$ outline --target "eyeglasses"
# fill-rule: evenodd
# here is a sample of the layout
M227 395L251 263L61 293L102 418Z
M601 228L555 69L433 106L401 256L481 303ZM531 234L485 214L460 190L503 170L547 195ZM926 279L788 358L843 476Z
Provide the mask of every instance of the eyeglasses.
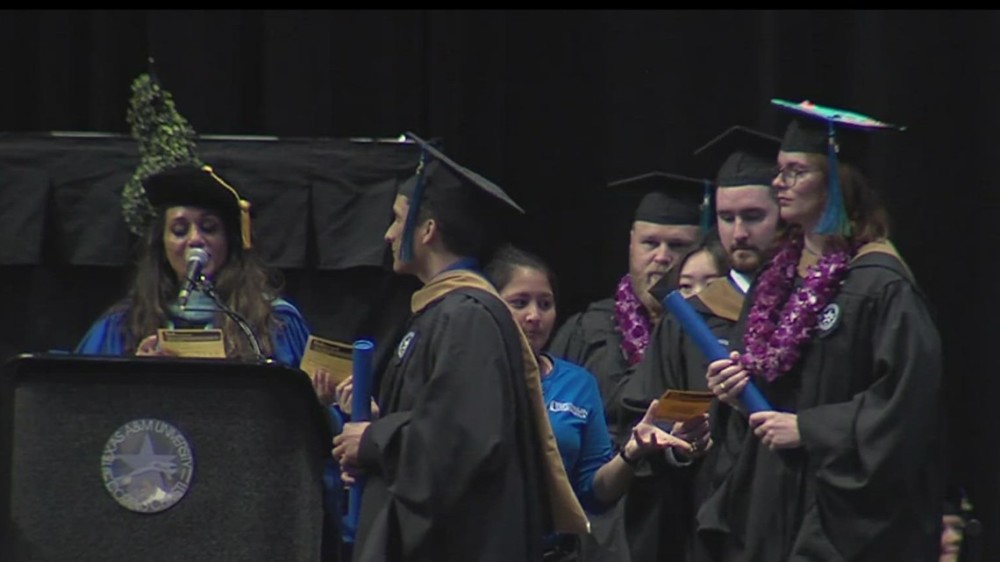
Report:
M801 176L807 174L817 171L818 170L812 168L790 167L777 167L774 171L774 175L781 178L783 184L789 188L793 187Z

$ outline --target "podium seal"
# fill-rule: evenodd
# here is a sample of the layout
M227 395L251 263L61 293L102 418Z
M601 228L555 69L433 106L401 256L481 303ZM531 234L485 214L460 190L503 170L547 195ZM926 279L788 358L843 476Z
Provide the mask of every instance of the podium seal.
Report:
M189 489L194 467L194 459L191 446L180 430L168 422L157 419L145 418L129 421L113 432L106 442L101 457L101 474L106 490L119 505L132 511L144 513L155 513L165 511L179 502Z

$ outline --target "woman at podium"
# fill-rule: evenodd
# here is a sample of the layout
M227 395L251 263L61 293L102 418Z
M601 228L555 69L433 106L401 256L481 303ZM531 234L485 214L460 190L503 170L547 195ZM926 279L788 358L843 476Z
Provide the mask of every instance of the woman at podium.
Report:
M127 218L130 225L140 225L141 248L129 294L98 318L75 349L77 353L103 355L159 355L210 356L250 360L272 359L295 368L299 365L309 333L306 322L296 307L279 296L282 285L279 272L267 269L252 252L249 202L208 166L181 165L153 175L141 182L149 204L124 205L126 209L152 209L152 213L137 211ZM160 337L166 334L175 337L169 341Z

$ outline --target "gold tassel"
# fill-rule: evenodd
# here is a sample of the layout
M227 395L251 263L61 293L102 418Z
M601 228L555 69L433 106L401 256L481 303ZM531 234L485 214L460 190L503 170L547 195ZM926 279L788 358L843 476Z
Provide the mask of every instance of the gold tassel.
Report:
M240 212L241 232L243 247L245 249L251 249L252 247L251 239L250 202L243 199L239 199Z
M208 173L221 185L230 191L236 199L240 214L240 227L243 249L252 249L251 232L250 211L251 205L249 201L241 198L236 190L215 173L211 166L207 165L202 165L202 170Z

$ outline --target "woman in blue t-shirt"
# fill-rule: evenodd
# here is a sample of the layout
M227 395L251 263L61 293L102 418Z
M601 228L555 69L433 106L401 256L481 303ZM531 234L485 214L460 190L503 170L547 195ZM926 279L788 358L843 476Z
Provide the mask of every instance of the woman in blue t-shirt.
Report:
M613 451L602 402L595 377L582 367L542 352L554 328L556 316L555 277L549 267L539 258L525 251L508 246L500 250L484 271L508 305L538 358L543 394L549 418L567 474L577 496L585 510L590 513L600 513L610 508L622 497L633 479L633 469L642 457L654 451L676 448L689 453L693 445L653 424L653 414L658 402L653 402L642 421L634 428L631 437L616 456ZM550 550L573 549L572 541L548 540ZM699 439L708 439L706 423L703 431L688 433L685 437L699 444ZM624 547L613 559L628 560L628 550ZM566 553L569 560L574 555ZM550 559L560 559L557 554Z

